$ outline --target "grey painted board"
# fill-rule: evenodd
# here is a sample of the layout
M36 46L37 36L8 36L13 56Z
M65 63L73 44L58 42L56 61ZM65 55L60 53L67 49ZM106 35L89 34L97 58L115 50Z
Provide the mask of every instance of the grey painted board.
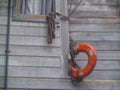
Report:
M78 12L85 11L118 11L118 8L115 6L107 6L99 5L101 6L95 5L85 5L83 4L79 6L76 10L77 12L80 11ZM76 7L76 5L72 5L72 9ZM69 5L68 6L69 8ZM69 12L69 11L68 10L68 12Z
M73 37L74 40L83 41L120 41L120 33L114 33L116 32L112 33L107 33L101 32L103 33L99 33L95 32L97 33L85 32L73 32L69 34Z
M10 46L10 51L11 51L10 55L16 55L29 56L55 56L59 57L61 54L60 48L48 46L49 47L38 47L24 46Z
M89 75L85 78L85 80L89 79L90 80L120 80L120 70L116 71L115 70L111 71L112 70L106 71L102 70L104 71L94 71Z
M118 4L118 0L84 0L82 3L85 5L99 5L97 6L101 5L105 5L103 6L108 5L117 5ZM73 0L72 4L76 4L75 5L80 1L78 0ZM71 4L71 0L68 0L68 4Z
M7 14L7 7L1 7L0 5L0 16L4 16L3 15L7 16L8 12Z
M11 42L10 40L10 45L20 45L24 46L22 45L27 46L39 46L37 47L41 46L45 47L44 46L52 47L56 46L54 47L60 47L60 38L56 38L54 39L52 44L48 44L47 39L47 37L38 37L24 36L11 36L10 38Z
M2 45L6 45L6 35L0 35L0 44Z
M4 26L5 25L0 25L0 35L6 35L7 33L7 26L6 25Z
M119 90L120 86L119 83L120 85L120 81L118 80L86 80L79 83L75 83L70 81L72 80L64 79L65 80L61 79L43 79L33 78L35 79L29 78L9 78L9 80L8 87L11 88L17 88L15 89L19 88L24 89L24 88L31 89L29 88L34 89L49 89L51 86L51 89L66 89L73 90L71 89L77 90L75 89L88 90L92 89L97 90L101 90L99 89L105 90L103 89L110 90Z
M38 77L43 79L48 78L58 78L62 77L61 74L61 69L59 68L47 68L33 67L9 67L9 71L8 74L9 72L9 77L19 77L17 78L22 77L24 77L29 78L27 77L34 78L38 78ZM0 67L2 69L0 69L2 73L0 73L0 76L4 76L4 67Z
M61 62L60 58L52 57L28 57L14 56L10 56L9 61L9 66L29 66L44 67L56 67L56 68L61 66ZM5 65L5 56L0 56L0 65L3 65L1 66Z
M60 78L61 76L61 71L62 73L61 68L53 68L55 67L51 68L47 68L33 67L13 67L9 66L9 77L22 77L20 78L24 77L28 78L29 77L34 78L38 78L38 77L43 79L48 78Z
M4 87L4 77L0 77L0 89Z
M6 46L4 45L0 45L0 55L5 55Z
M66 65L67 60L66 57L69 51L69 32L68 25L68 21L65 21L61 20L61 47L62 53L62 57L61 57L63 61L62 62L62 67L63 77L66 77L67 68L66 70L67 64ZM68 16L67 7L67 0L60 0L61 4L61 13L66 16Z
M7 25L7 16L0 16L0 25Z
M5 75L5 66L1 66L0 64L0 77L4 77Z
M11 35L24 36L34 36L38 37L47 36L47 32L48 28L47 27L43 27L31 26L11 26ZM60 32L59 28L56 28L55 35L56 33L56 37L60 37Z
M50 68L48 67L57 67L55 68L61 67L61 59L60 58L48 57L25 57L21 56L23 57L19 56L10 56L9 59L9 66L17 66L15 67L19 66L17 67L22 66L20 67L24 66L28 67L27 66L31 67L29 66L34 67L32 66L36 67L40 68L38 67L44 67L42 68L46 67Z
M5 65L5 61L6 57L4 56L0 56L0 66L4 66Z
M106 18L112 18L110 19L114 18L113 19L118 17L119 16L118 11L114 12L116 11L111 12L113 11L98 11L100 12L96 11L75 11L74 14L72 14L71 18L103 18L101 19ZM70 10L70 12L71 12L71 11Z
M8 5L8 0L0 0L0 6L2 6L7 7Z
M102 58L100 59L106 59L110 60L115 59L120 60L120 52L118 51L97 51L98 55L97 53L98 57L98 59Z
M112 19L113 18L108 19L104 19L96 18L70 18L70 24L119 24L120 22L120 18Z
M115 32L113 33L118 32L116 33L120 32L120 24L101 24L103 25L99 24L70 24L70 28L69 26L70 32Z
M48 24L47 23L37 22L29 22L25 21L27 22L19 21L12 21L11 19L11 25L16 26L28 26L33 27L31 26L36 27L44 27L42 28L47 27L48 27Z

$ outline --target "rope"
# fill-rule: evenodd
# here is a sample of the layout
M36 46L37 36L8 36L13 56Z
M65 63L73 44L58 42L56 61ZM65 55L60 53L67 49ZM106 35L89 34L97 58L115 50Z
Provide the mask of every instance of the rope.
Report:
M70 18L71 16L75 11L82 2L84 0L81 0L73 10L69 15Z

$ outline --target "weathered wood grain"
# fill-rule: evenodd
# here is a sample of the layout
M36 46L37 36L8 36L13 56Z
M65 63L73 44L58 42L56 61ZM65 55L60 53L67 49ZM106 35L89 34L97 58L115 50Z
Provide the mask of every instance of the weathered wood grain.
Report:
M32 67L11 67L10 65L9 70L9 77L22 77L20 78L24 77L29 78L27 77L35 78L39 78L37 77L42 78L60 78L61 76L61 72L62 72L60 68L46 68Z
M120 80L120 71L118 70L119 71L112 70L114 71L108 70L110 71L94 71L89 75L85 78L85 80L89 79L90 80Z
M43 27L31 26L11 26L11 35L24 36L34 36L38 37L47 36L48 27L47 29L47 27ZM59 28L56 28L55 35L56 33L56 37L59 37L60 36L60 32Z
M59 57L61 55L60 48L48 46L49 47L38 47L24 46L10 46L10 51L11 51L10 55L17 55L30 56L58 56Z
M43 56L41 57L47 56L45 57L49 56L48 57L50 56L55 57L59 57L61 54L60 48L56 47L50 47L52 46L44 47L38 47L24 46L10 46L10 55L14 55L27 56L38 56L36 57L40 56L38 57ZM1 49L0 54L1 55L5 55L5 53L6 47L4 45L0 45L0 51Z
M64 79L66 80L60 79L62 80L58 79L45 79L47 80L35 78L34 79L30 78L9 78L9 80L8 87L14 89L18 89L16 88L23 89L27 89L25 88L30 89L49 89L51 86L51 89L67 89L71 90L75 89L74 90L78 89L85 90L83 89L88 90L92 89L98 90L102 89L102 90L106 89L107 90L119 90L120 86L119 83L120 85L120 81L118 80L86 80L79 83L71 82L71 80L68 80Z
M7 7L1 7L0 5L0 16L5 16L3 15L7 16L8 12L7 14Z
M96 18L70 18L70 24L119 24L120 22L120 18L112 19L113 18L108 19L104 19Z
M5 61L6 57L4 56L0 56L0 66L4 66L5 65Z
M7 16L0 16L0 25L7 25Z
M83 4L78 7L76 10L77 12L81 12L81 11L111 11L112 12L112 11L117 11L119 10L117 6L102 6L101 4L99 7L98 5L94 5L94 6L93 5L83 5ZM76 7L76 5L72 5L72 7L71 10L73 10ZM68 10L69 13L71 12ZM69 5L68 6L69 7ZM69 8L68 9L69 9Z
M119 15L118 11L114 12L116 11L111 12L113 11L75 11L74 14L72 14L71 18L103 18L101 19L105 18L108 19L106 18L114 19L118 17L119 17ZM71 12L71 11L70 10L70 12Z
M114 33L116 32L112 33L107 33L101 32L103 33L99 33L95 32L97 33L85 32L73 32L69 34L73 37L74 40L83 41L120 41L120 33Z
M101 24L103 25L99 24L100 25L96 24L70 24L70 28L69 26L70 32L105 32L103 33L108 32L114 33L112 32L116 33L114 32L119 33L120 31L120 24Z
M0 64L0 77L4 77L5 75L5 66L1 66Z
M5 53L6 49L6 46L4 45L0 45L0 55L2 55L2 56L6 54L6 51Z
M0 44L2 45L6 45L6 37L7 39L6 35L0 35Z
M4 77L0 77L0 89L3 89L4 85Z
M82 3L82 4L87 5L92 5L90 6L95 5L103 5L101 6L106 5L118 5L118 0L84 0ZM78 4L79 0L73 0L73 2L70 1L72 0L68 0L68 5L75 4L75 5Z
M21 45L28 46L26 45L31 46L44 46L42 47L46 46L51 47L49 46L60 47L60 38L56 38L54 39L52 44L48 44L47 39L47 37L33 37L27 36L29 37L25 36L11 36L11 43L9 44L14 45ZM26 41L27 41L27 42L26 43Z
M7 7L8 5L8 1L6 0L0 0L1 2L0 1L0 6Z
M9 66L17 66L15 67L19 66L23 67L21 66L26 66L26 67L28 66L31 67L29 66L34 67L32 66L37 67L57 67L55 68L61 67L61 59L60 58L46 57L26 57L14 56L10 56L9 59Z
M7 33L7 25L0 25L0 35L6 35Z

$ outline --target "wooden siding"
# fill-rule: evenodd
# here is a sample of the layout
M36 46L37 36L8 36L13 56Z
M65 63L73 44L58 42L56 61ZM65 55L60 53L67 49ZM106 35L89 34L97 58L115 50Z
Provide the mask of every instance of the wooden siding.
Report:
M27 90L54 89L60 90L58 89L76 90L119 90L120 86L120 27L119 20L120 20L118 12L118 0L83 0L82 4L72 16L69 25L67 21L61 21L61 23L56 25L56 33L56 37L51 45L47 44L47 24L43 23L30 22L12 21L12 16L11 19L10 46L9 67L8 90ZM79 83L77 82L71 81L68 75L68 62L66 58L66 55L68 51L69 46L69 42L68 38L69 34L75 40L79 42L87 42L93 45L97 51L98 61L96 66L93 72L87 77ZM4 73L5 57L5 53L7 22L7 5L3 6L0 6L0 90L4 90ZM79 54L76 58L76 62L83 67L87 61L87 56L83 53L84 54ZM61 13L67 15L66 9L67 7L67 0L60 0L61 9ZM68 6L73 3L73 8L77 4L79 0L73 0L74 2L72 3L68 0ZM57 26L61 26L59 29ZM67 32L69 27L69 33ZM70 10L67 11L70 12Z
M56 33L56 38L54 39L52 44L48 44L47 41L47 31L48 27L47 23L37 22L18 21L13 21L11 15L10 36L10 48L9 65L9 69L8 73L9 73L8 79L12 78L13 80L11 81L10 79L8 82L8 89L12 88L12 90L15 89L24 88L24 89L28 88L20 85L19 87L19 82L23 80L22 84L26 79L32 80L30 79L39 79L41 83L45 80L43 79L61 79L59 78L63 77L62 64L62 60L61 55L62 57L61 42L61 28L61 24L59 23L56 24L56 30L55 35ZM4 6L0 6L0 88L1 90L4 89L4 78L5 68L4 70L5 62L5 54L6 46L5 48L6 43L7 27L7 11L8 9L7 4ZM38 88L42 89L43 87L47 89L49 87L41 86L39 83L40 87ZM15 81L16 83L15 86L11 86ZM4 2L4 0L0 0L2 2ZM11 6L11 10L12 12L12 8ZM18 80L16 79L20 79L21 80ZM30 81L31 83L33 82L31 81ZM33 89L32 86L31 89Z
M120 81L119 83L120 77L120 34L120 21L118 5L119 0L83 0L82 4L80 5L71 17L70 19L69 32L71 37L76 41L81 42L79 43L85 42L89 43L94 46L97 51L97 53L98 59L97 64L93 72L82 82L80 83L82 84L85 82L89 82L90 79L91 83L87 86L83 88L83 87L79 87L79 89L83 89L87 90L91 89L92 90L100 90L98 89L107 90L119 90ZM86 55L81 53L76 58L76 62L82 67L84 66L87 61L87 57ZM68 0L68 10L69 14L72 10L69 9L69 8L71 4L73 9L77 4L80 1L78 0L73 0L72 4L70 1L72 0ZM110 84L109 85L113 83L114 80L114 87L110 87L106 84ZM99 82L103 85L96 86L97 82ZM93 83L96 81L96 84ZM82 85L84 86L86 84ZM94 84L95 86L95 87L93 86Z
M5 56L6 52L5 54L6 48L6 40L7 26L7 10L8 12L7 7L7 0L0 0L0 54L1 52L0 57L0 78L2 78L2 80L0 80L0 88L1 90L4 86L4 82L5 70ZM4 16L4 19L1 18Z

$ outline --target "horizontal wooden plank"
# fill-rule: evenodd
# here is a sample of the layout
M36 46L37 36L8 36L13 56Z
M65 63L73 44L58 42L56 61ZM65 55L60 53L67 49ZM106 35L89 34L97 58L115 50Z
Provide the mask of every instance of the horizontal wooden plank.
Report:
M38 22L33 21L35 22L25 21L18 21L20 20L16 21L18 20L15 21L11 20L11 25L14 26L23 26L36 27L44 27L42 28L48 27L47 21L46 23L44 20L44 23L39 21L40 22L36 21ZM56 25L55 23L56 27L59 26L59 20L56 19ZM4 16L3 18L5 18Z
M110 18L112 19L113 17L113 19L119 17L119 14L117 10L116 12L114 11L115 12L109 11L75 11L71 16L71 18L107 18L105 19ZM71 10L70 12L72 12Z
M4 77L5 75L5 66L0 66L0 77Z
M111 71L103 71L105 70L101 71L96 71L94 70L93 72L89 74L86 78L83 79L86 80L120 80L120 71L118 70L119 71L112 70L114 71L109 70ZM66 79L69 79L71 77L67 76Z
M4 66L5 64L6 56L0 56L0 66Z
M12 24L10 25L17 26L25 26L38 27L44 27L42 28L47 27L48 27L47 21L46 23L38 22L29 22L25 21L27 22L20 21L16 21L18 20L14 21L12 19L10 23ZM6 25L7 23L7 16L0 16L0 25ZM59 24L59 23L58 21L56 24L56 28Z
M45 57L26 57L14 56L10 56L9 59L9 66L28 66L26 67L30 66L41 67L57 67L55 68L61 67L61 62L60 58Z
M115 42L109 41L78 41L78 43L82 43L85 42L90 44L97 50L103 51L101 50L105 51L103 50L112 51L120 51L120 42L118 41L113 41Z
M52 44L48 44L47 39L47 37L33 37L27 36L29 37L25 36L11 36L10 39L11 37L10 45L19 45L32 46L44 46L42 47L46 46L50 47L51 46L60 47L60 38L56 38L54 39Z
M0 16L0 25L7 25L7 16Z
M3 89L4 87L4 77L0 77L0 89Z
M89 79L90 80L120 80L120 71L93 71L92 73L85 78L85 80Z
M10 46L10 55L13 55L20 56L18 55L23 56L36 56L41 57L39 56L45 57L43 56L50 57L48 56L56 57L60 57L61 53L60 48L56 47L50 47L52 46L44 47L38 47L24 46ZM5 53L6 47L2 45L0 47L1 52L0 50L0 55L5 55Z
M61 68L46 68L32 67L9 67L9 77L24 77L29 78L27 77L35 78L39 78L37 77L42 78L61 78L62 73Z
M2 6L7 7L8 5L8 1L6 0L0 0L0 6Z
M118 7L116 6L107 6L99 5L101 6L93 5L95 6L90 5L86 5L82 4L76 9L77 12L86 11L118 11ZM76 6L77 5L72 5L72 9L71 7L72 11ZM70 14L70 11L68 7L68 11ZM69 5L67 6L69 7ZM76 0L76 1L77 1L78 0Z
M70 18L70 24L119 24L120 22L120 18L112 19L106 19L92 18Z
M9 66L24 66L28 67L28 66L43 67L57 67L55 68L61 67L61 59L60 58L50 57L27 57L21 56L23 57L19 56L9 56ZM0 66L4 66L5 64L6 57L4 56L0 56Z
M111 61L120 60L120 51L97 51L97 59L103 61L101 60L106 61L104 60L108 61ZM83 52L79 53L79 55L76 56L76 59L80 59L79 58L82 60L87 59L86 56L87 58L86 54L83 53L82 55L81 53Z
M7 25L0 25L0 35L6 35L7 33Z
M99 70L103 71L101 70L106 71L110 71L113 72L110 70L119 70L120 72L120 60L118 61L109 61L111 60L107 61L101 61L97 60L97 63L94 70L97 70L95 71ZM87 61L83 60L85 61L81 61L77 60L76 62L81 68L85 67L85 66L87 63ZM120 75L119 74L119 76L120 76Z
M67 89L71 90L75 89L74 90L78 89L85 90L101 90L99 89L106 90L119 90L120 86L119 83L120 85L120 81L118 80L85 80L79 83L75 82L77 83L70 81L72 80L67 79L69 80L64 79L66 80L60 79L62 80L58 79L45 79L47 80L35 78L34 79L30 78L9 78L8 87L9 88L16 89L20 88L18 89L22 89L22 90L27 88L28 89Z
M4 7L0 6L0 16L5 16L3 15L7 16L9 14L7 13L8 11L7 7Z
M0 45L0 55L5 55L6 54L5 50L6 52L6 46L4 45Z
M88 5L117 5L118 4L118 0L85 0L81 2L83 3L81 4ZM71 4L76 4L74 5L78 4L79 0L73 0L71 3L71 0L68 0L68 4L70 5Z
M11 52L10 55L17 55L30 56L55 56L59 57L61 54L60 48L48 46L49 47L37 47L23 46L11 46L10 49Z
M103 33L99 33L95 32L97 33L85 32L74 32L70 33L70 35L74 40L86 42L84 41L120 41L120 33L114 33L116 32L112 33L107 33L101 32Z
M2 45L6 45L6 40L7 36L5 35L0 35L0 44Z
M72 24L68 25L70 26L70 32L120 32L120 24L101 24L103 25L99 24L100 25L96 24Z
M50 57L52 56L53 57L60 57L60 48L55 48L49 47L51 48L47 47L30 47L26 46L28 47L20 46L12 46L10 50L11 51L10 55L13 55L22 56L20 55L25 56L40 56L45 57L43 56ZM103 60L120 60L120 52L118 51L97 51L97 53L98 59ZM1 49L0 55L5 55L5 47L4 46L0 46L0 51ZM46 50L48 51L43 51ZM83 55L82 57L84 57ZM42 50L43 49L45 50ZM52 53L49 53L50 52Z
M11 26L11 35L14 35L19 36L17 35L22 36L37 36L35 37L47 36L47 34L48 28L46 27L41 27L27 26ZM56 32L55 30L56 37L59 37L60 35L60 29L56 27Z
M103 59L112 60L113 59L120 60L120 52L118 51L97 51L98 55L97 53L98 57L98 59Z

